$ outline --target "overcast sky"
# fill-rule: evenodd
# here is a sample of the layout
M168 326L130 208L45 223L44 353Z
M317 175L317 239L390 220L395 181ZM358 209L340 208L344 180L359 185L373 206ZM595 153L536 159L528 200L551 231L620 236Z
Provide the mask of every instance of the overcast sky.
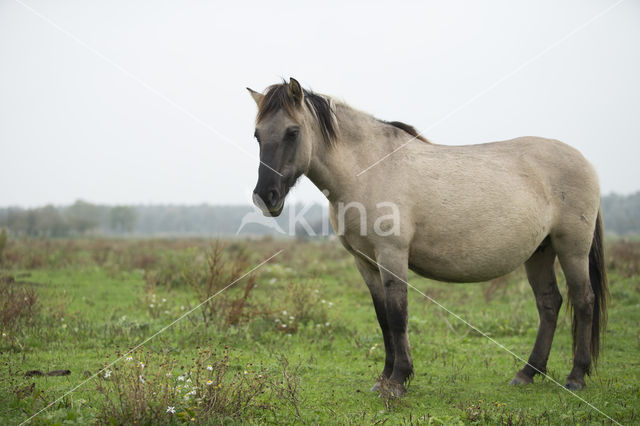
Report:
M603 192L631 193L640 189L640 1L626 0L600 15L617 1L543 1L317 2L317 7L298 2L230 1L98 1L0 0L0 206L66 204L79 198L98 203L199 203L224 204L248 203L257 177L258 149L252 136L255 106L244 87L260 90L284 77L295 76L305 87L337 97L382 119L408 121L437 144L471 144L534 134L559 139L581 150L599 172ZM324 197L305 177L290 196L296 200L320 200Z

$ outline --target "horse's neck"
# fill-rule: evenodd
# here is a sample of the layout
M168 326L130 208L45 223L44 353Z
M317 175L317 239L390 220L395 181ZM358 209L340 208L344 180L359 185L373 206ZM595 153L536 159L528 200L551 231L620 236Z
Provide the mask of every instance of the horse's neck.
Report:
M326 147L319 138L314 153L307 176L320 190L325 192L330 201L350 201L351 195L354 188L362 184L362 176L357 176L360 172L389 153L396 145L400 145L402 141L384 134L381 130L380 122L370 115L352 108L344 104L338 104L335 108L339 127L338 138L332 148Z

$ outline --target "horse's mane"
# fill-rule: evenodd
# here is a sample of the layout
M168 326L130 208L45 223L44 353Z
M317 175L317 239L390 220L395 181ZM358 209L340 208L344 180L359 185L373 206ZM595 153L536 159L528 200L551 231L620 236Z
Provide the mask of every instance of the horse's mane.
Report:
M379 120L382 122L391 125L400 129L404 131L410 135L415 139L421 140L426 143L431 143L424 137L412 126L403 122L398 121L394 121L388 122L390 121Z
M307 106L315 115L325 142L328 146L332 146L335 142L337 137L337 123L335 113L331 101L326 97L315 93L309 90L303 89L304 96L304 100ZM270 86L267 88L263 98L258 107L257 122L261 121L270 114L282 109L292 117L295 117L297 105L294 99L290 96L288 83L284 82ZM390 121L378 120L381 122L395 127L404 131L414 138L427 143L431 143L425 138L412 126L399 121Z

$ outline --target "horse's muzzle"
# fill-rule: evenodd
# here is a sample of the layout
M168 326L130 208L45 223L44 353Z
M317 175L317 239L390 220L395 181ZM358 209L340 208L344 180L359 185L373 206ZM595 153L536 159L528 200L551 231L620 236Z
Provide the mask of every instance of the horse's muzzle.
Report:
M262 212L264 216L272 217L276 217L280 215L283 209L284 205L284 199L276 189L272 189L267 191L263 196L257 192L253 192L253 202Z

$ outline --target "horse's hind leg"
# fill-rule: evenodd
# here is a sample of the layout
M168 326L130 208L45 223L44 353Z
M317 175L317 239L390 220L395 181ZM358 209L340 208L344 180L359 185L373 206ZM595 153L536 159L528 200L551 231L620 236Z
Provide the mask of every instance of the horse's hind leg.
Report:
M517 372L510 384L523 384L533 382L533 377L537 374L546 372L546 366L554 335L559 311L562 304L562 297L558 289L555 275L554 266L556 255L552 246L547 243L539 248L525 264L528 279L534 293L539 316L539 327L535 343L527 364L521 370Z
M591 361L591 345L593 313L595 298L590 282L588 254L568 256L559 255L559 259L567 281L568 291L574 311L573 327L573 345L574 353L573 368L565 383L565 387L571 390L579 390L585 387L584 375L590 373Z
M373 302L377 318L382 331L385 350L385 364L381 374L381 378L383 377L387 379L391 376L394 364L394 353L391 332L387 321L387 317L385 297L385 291L381 281L380 271L362 259L355 257L355 263L361 275L365 281L369 289ZM374 391L379 390L381 385L379 379L371 390Z

